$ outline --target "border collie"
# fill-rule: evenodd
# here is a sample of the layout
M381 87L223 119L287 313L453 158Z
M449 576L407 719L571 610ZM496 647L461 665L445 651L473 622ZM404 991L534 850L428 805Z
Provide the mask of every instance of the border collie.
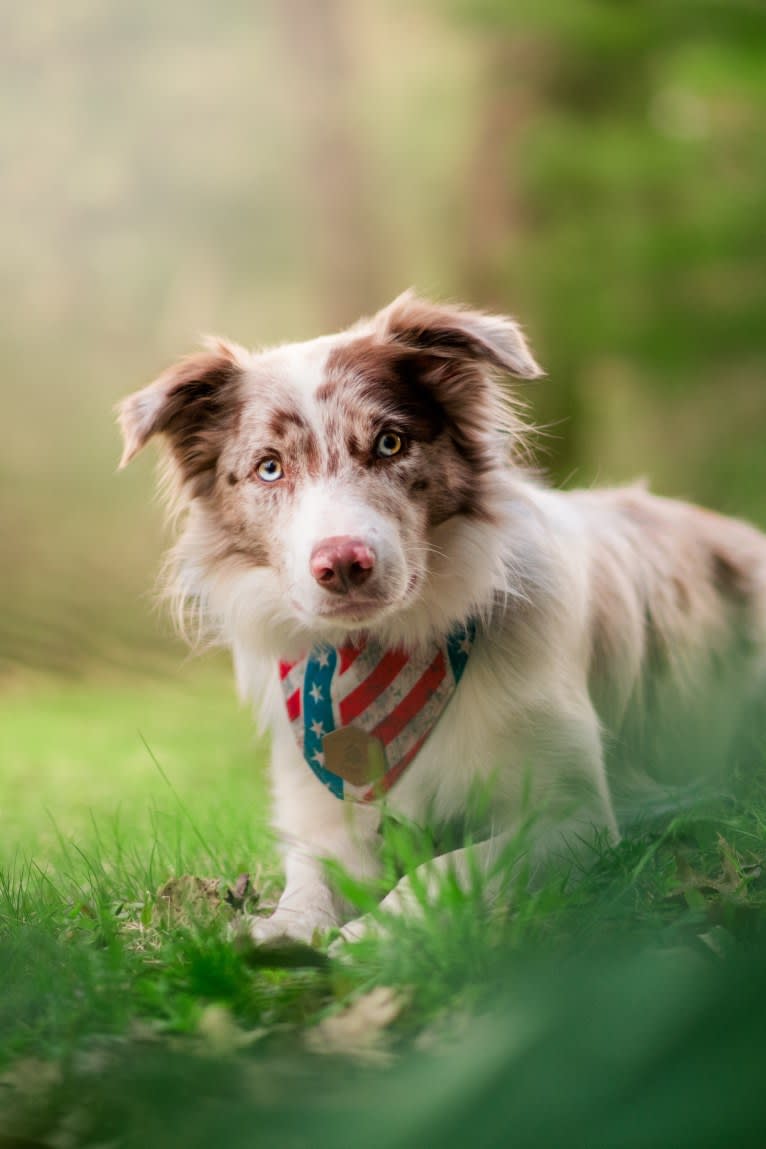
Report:
M531 871L618 837L613 780L604 760L629 730L690 714L703 743L723 745L726 721L711 700L756 689L766 675L766 537L751 526L686 504L652 496L642 487L564 492L548 489L524 464L525 425L507 375L529 380L542 374L517 324L511 319L427 301L409 292L343 333L255 352L216 338L120 404L125 466L155 434L163 438L172 501L184 525L169 560L169 583L178 617L231 648L240 694L256 703L271 732L274 821L285 852L286 887L273 915L251 920L256 940L284 936L309 942L318 931L344 924L350 912L327 878L323 861L332 859L360 879L377 874L382 811L422 826L466 818L478 785L491 796L485 839L441 856L420 869L426 887L448 868L467 883L476 863L489 867L532 807ZM414 902L407 876L382 900L384 908L402 911ZM370 924L359 918L344 925L345 937L356 937ZM637 739L634 766L643 767L650 750Z

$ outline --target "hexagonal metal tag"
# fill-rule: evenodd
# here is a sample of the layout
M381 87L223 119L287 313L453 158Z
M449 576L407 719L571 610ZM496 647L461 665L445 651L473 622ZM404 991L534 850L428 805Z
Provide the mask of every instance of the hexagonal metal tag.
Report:
M383 777L387 766L385 751L380 740L360 729L348 725L324 735L323 744L326 769L339 776L351 784L357 786L371 785Z

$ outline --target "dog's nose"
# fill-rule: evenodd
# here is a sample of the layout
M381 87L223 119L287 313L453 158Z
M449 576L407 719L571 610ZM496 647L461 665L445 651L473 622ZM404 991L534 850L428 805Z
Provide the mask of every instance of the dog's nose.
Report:
M314 547L310 557L310 569L314 578L324 589L336 594L346 594L353 588L360 586L371 577L375 563L375 555L371 548L361 540L348 536L338 536L324 539Z

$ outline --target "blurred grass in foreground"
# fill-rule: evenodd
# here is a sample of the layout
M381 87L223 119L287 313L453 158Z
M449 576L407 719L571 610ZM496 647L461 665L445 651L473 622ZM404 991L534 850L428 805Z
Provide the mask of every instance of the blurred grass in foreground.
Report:
M50 1130L76 1133L66 1144L156 1149L197 1149L215 1143L231 1149L259 1146L420 1149L425 1145L503 1147L569 1146L573 1149L761 1149L766 1131L766 1101L763 1090L763 1029L766 1022L766 949L760 946L723 965L688 952L591 953L586 960L566 958L508 967L505 984L483 1017L469 1021L449 1047L409 1055L393 1069L364 1066L347 1059L328 1060L299 1053L284 1037L239 1057L171 1052L149 1039L131 1044L97 1044L48 1089L37 1087L37 1109L25 1126L42 1138Z
M758 733L732 761L731 775L717 794L640 822L618 848L600 850L590 871L572 888L560 873L532 893L518 880L508 901L486 909L479 887L463 893L450 879L419 921L389 921L387 934L356 944L341 962L290 951L266 954L236 947L227 936L235 878L245 869L254 877L249 909L274 892L276 870L266 830L262 756L252 745L249 716L237 710L227 681L193 667L180 685L125 689L72 687L15 693L2 699L3 754L19 768L0 783L2 880L0 890L0 1145L22 1137L39 1146L179 1147L275 1145L419 1148L425 1144L697 1147L761 1146L766 1127L764 1028L766 1021L766 745ZM399 861L411 866L420 845L399 828L388 841ZM49 817L26 782L32 769L44 784ZM370 896L359 889L356 900L367 910Z

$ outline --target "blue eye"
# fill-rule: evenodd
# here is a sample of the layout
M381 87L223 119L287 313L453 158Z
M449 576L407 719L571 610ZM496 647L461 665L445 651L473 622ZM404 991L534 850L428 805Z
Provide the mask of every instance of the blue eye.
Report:
M284 473L281 462L273 455L262 460L256 467L256 472L259 478L263 481L269 483L275 482L282 478Z
M400 435L394 431L390 430L381 433L376 440L375 445L375 452L379 457L388 458L392 457L400 453L403 447L403 441Z

